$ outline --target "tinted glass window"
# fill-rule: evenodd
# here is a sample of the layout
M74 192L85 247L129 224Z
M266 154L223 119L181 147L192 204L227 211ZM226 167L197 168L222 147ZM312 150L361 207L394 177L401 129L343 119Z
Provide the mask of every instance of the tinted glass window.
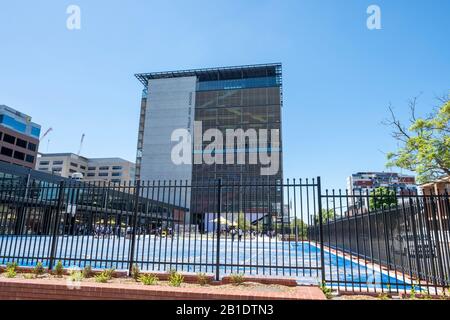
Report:
M25 160L25 154L23 152L15 151L14 154L14 158L19 160L23 160L21 161Z
M16 143L16 145L23 148L27 148L27 141L23 140L19 138L17 138Z
M26 155L26 157L25 161L31 163L33 163L35 158L34 156L30 155Z
M5 147L2 147L1 152L1 154L7 156L12 157L13 153L13 150Z
M11 144L15 144L15 137L11 136L12 135L5 134L3 138L3 142L4 141Z

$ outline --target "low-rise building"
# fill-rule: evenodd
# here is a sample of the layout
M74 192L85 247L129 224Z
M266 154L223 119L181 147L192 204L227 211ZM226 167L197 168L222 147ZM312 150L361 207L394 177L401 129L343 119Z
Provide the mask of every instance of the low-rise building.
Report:
M36 168L39 171L52 173L64 177L75 177L79 180L79 174L83 175L82 179L86 181L104 181L116 183L122 183L132 181L134 181L135 171L135 166L132 162L119 158L87 158L71 153L54 153L50 154L43 154L38 158Z
M349 207L355 207L357 204L359 208L366 209L368 208L368 199L367 195L371 194L374 189L381 187L385 187L391 190L395 190L397 195L417 194L417 187L415 177L410 175L405 175L393 172L359 172L354 174L353 174L347 178L347 187L349 195Z
M36 163L41 126L35 123L31 122L31 117L5 105L0 105L0 161L33 169Z

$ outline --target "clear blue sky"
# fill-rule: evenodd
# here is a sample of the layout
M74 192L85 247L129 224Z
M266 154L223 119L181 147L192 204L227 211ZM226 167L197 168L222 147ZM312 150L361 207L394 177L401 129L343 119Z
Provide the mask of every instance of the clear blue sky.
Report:
M135 155L140 98L142 86L134 77L134 73L273 62L283 62L284 102L283 118L284 158L285 177L314 177L321 174L325 187L345 188L345 178L353 172L369 170L386 170L384 153L397 147L386 128L380 124L387 114L387 106L391 102L401 117L407 118L407 100L423 91L418 112L428 112L436 103L435 96L448 93L450 88L450 0L412 1L351 0L266 1L262 0L194 1L152 1L144 0L122 1L23 1L1 1L0 8L0 104L6 104L28 114L45 129L52 126L54 131L41 144L41 152L76 152L82 133L86 134L82 155L93 157L119 156L134 161ZM381 6L382 30L367 30L366 25L366 9L371 3ZM71 3L81 7L81 30L69 31L66 27L66 9Z

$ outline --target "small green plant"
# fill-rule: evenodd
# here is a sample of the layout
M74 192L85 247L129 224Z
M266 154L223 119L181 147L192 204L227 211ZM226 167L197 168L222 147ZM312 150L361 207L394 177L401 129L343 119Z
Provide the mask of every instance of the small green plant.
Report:
M15 271L17 271L17 268L18 266L16 262L9 262L8 264L7 262L6 269L11 268Z
M112 276L114 272L114 269L107 269L105 270L99 274L95 276L95 281L101 283L105 283L111 280Z
M132 268L131 273L132 278L136 281L138 281L140 276L140 270L138 265L136 264L134 264Z
M197 283L201 285L202 286L208 285L210 282L210 278L204 273L198 273L197 276Z
M29 273L25 273L27 274L24 274L24 278L28 280L35 278L34 277L34 275Z
M320 284L320 288L326 297L327 299L331 299L332 297L332 292L331 288L327 287L325 282L323 282Z
M145 285L155 285L158 281L159 280L157 276L153 274L143 274L137 279Z
M244 275L242 274L232 274L230 277L231 282L232 284L237 286L243 284L244 282Z
M6 268L6 272L5 276L8 278L15 278L16 276L16 272L14 267L8 267Z
M84 279L83 272L81 271L72 270L69 276L69 280L73 282L80 282Z
M412 300L415 300L416 298L417 293L416 288L416 287L415 283L412 283L412 288L411 286L410 294L409 298Z
M92 274L92 269L90 265L86 265L83 269L83 277L85 278L89 278L91 277L93 273Z
M176 272L172 273L171 273L168 279L170 285L174 287L179 287L184 281L184 277L180 274Z
M378 297L381 301L382 300L388 300L390 299L389 295L385 292L381 293L378 295Z
M58 261L55 267L55 273L58 277L62 277L64 273L64 269L63 265L61 261Z
M38 261L36 265L33 270L33 272L35 276L36 277L37 277L44 274L44 270L42 262Z

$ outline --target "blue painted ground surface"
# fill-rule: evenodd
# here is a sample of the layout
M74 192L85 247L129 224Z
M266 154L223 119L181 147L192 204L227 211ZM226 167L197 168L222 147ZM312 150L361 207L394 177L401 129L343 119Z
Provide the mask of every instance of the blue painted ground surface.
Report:
M241 273L256 275L294 276L300 283L316 284L321 280L320 261L320 249L313 243L306 242L290 243L260 237L252 240L235 241L221 239L219 248L220 274ZM174 237L164 238L152 236L142 236L137 238L135 259L142 270L164 271L176 268L180 271L216 273L217 243L214 239L198 235L189 237ZM113 268L117 270L128 269L128 260L131 242L129 238L119 237L98 238L91 236L62 236L57 238L56 253L56 260L61 260L66 267L90 265L94 268ZM325 273L328 284L334 287L360 289L389 287L393 290L408 290L412 288L401 279L390 276L373 266L355 262L325 250ZM51 248L51 238L47 236L2 236L0 240L0 265L14 260L24 266L35 265L38 260L48 265Z

